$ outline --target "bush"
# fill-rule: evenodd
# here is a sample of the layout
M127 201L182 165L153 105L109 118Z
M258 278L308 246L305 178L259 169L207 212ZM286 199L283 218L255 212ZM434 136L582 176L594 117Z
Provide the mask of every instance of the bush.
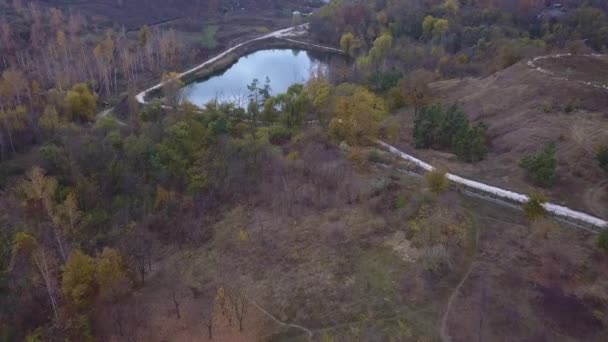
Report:
M546 210L543 205L546 201L545 196L541 193L536 192L529 195L529 200L521 206L527 218L531 221L535 221L544 218L546 215Z
M608 172L608 145L603 145L601 146L600 146L597 152L596 157L597 160L599 165L603 170Z
M371 74L367 79L366 82L370 89L376 92L384 92L396 86L402 76L401 72L392 71L387 72L379 72Z
M528 155L521 159L519 166L526 170L533 183L542 187L547 187L552 185L556 179L557 160L555 155L556 151L556 148L554 144L550 144L541 151L533 155Z
M374 163L382 163L383 161L382 156L378 150L374 149L373 149L368 152L368 161Z
M276 145L280 145L284 144L290 140L292 135L291 131L285 127L281 125L273 125L269 130L269 142L272 144Z
M435 194L439 194L447 190L449 186L449 181L446 176L446 171L437 169L435 169L425 174L425 179L430 190Z
M68 91L64 99L65 107L71 121L91 121L94 119L97 100L97 96L93 95L86 84L82 83L73 86L71 90Z
M596 242L597 247L605 251L608 251L608 230L603 230L598 236Z
M424 268L429 271L437 275L442 275L449 271L452 267L449 255L444 245L439 244L434 246L427 248L422 256L422 263Z
M405 208L408 203L408 198L405 196L402 196L398 197L394 204L394 208L397 209L401 209Z

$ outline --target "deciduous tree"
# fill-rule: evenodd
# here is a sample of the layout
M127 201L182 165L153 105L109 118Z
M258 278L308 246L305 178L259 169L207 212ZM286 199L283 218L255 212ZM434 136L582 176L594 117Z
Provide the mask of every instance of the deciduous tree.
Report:
M99 294L102 299L111 300L127 292L129 288L129 281L124 262L122 256L118 250L106 247L101 254L97 257L95 265L95 277L97 284L99 287Z
M80 250L76 249L71 252L66 262L62 267L62 292L68 301L77 308L81 309L86 307L93 299L95 292L95 263L93 258L87 255Z
M64 99L67 112L71 120L90 121L94 119L97 100L96 96L92 94L86 84L75 84L72 89L68 91Z

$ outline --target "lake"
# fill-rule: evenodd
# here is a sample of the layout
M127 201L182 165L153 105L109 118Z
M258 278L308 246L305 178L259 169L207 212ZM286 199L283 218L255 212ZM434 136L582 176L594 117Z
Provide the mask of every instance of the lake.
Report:
M326 68L330 55L309 52L304 50L288 49L269 49L255 52L242 57L228 68L205 79L196 81L185 86L182 91L182 98L200 107L215 99L232 102L245 106L247 102L248 91L247 87L256 77L260 82L260 86L263 86L266 78L270 79L271 94L275 95L286 91L289 86L298 83L304 83L309 79L311 72Z

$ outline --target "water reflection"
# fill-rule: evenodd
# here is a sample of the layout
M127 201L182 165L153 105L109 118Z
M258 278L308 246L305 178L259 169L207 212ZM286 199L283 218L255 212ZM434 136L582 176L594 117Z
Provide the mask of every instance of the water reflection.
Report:
M216 98L222 101L230 101L242 105L246 105L248 93L247 85L257 78L262 84L266 78L270 78L271 94L284 93L290 85L297 83L306 83L311 73L327 67L327 56L313 54L309 52L295 49L273 49L259 51L241 58L234 64L226 70L207 79L192 83L183 88L182 98L200 107Z

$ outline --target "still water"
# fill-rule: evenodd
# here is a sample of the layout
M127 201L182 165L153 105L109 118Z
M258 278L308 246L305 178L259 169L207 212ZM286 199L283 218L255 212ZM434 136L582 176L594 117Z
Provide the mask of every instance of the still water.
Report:
M301 50L285 49L271 49L269 50L262 50L240 58L237 62L225 70L202 80L196 81L183 87L182 99L201 107L212 100L229 101L241 105L246 105L248 93L247 87L256 77L260 82L260 86L264 85L266 78L270 79L271 94L275 95L286 91L288 87L296 83L305 83L314 71L326 68L329 56Z

